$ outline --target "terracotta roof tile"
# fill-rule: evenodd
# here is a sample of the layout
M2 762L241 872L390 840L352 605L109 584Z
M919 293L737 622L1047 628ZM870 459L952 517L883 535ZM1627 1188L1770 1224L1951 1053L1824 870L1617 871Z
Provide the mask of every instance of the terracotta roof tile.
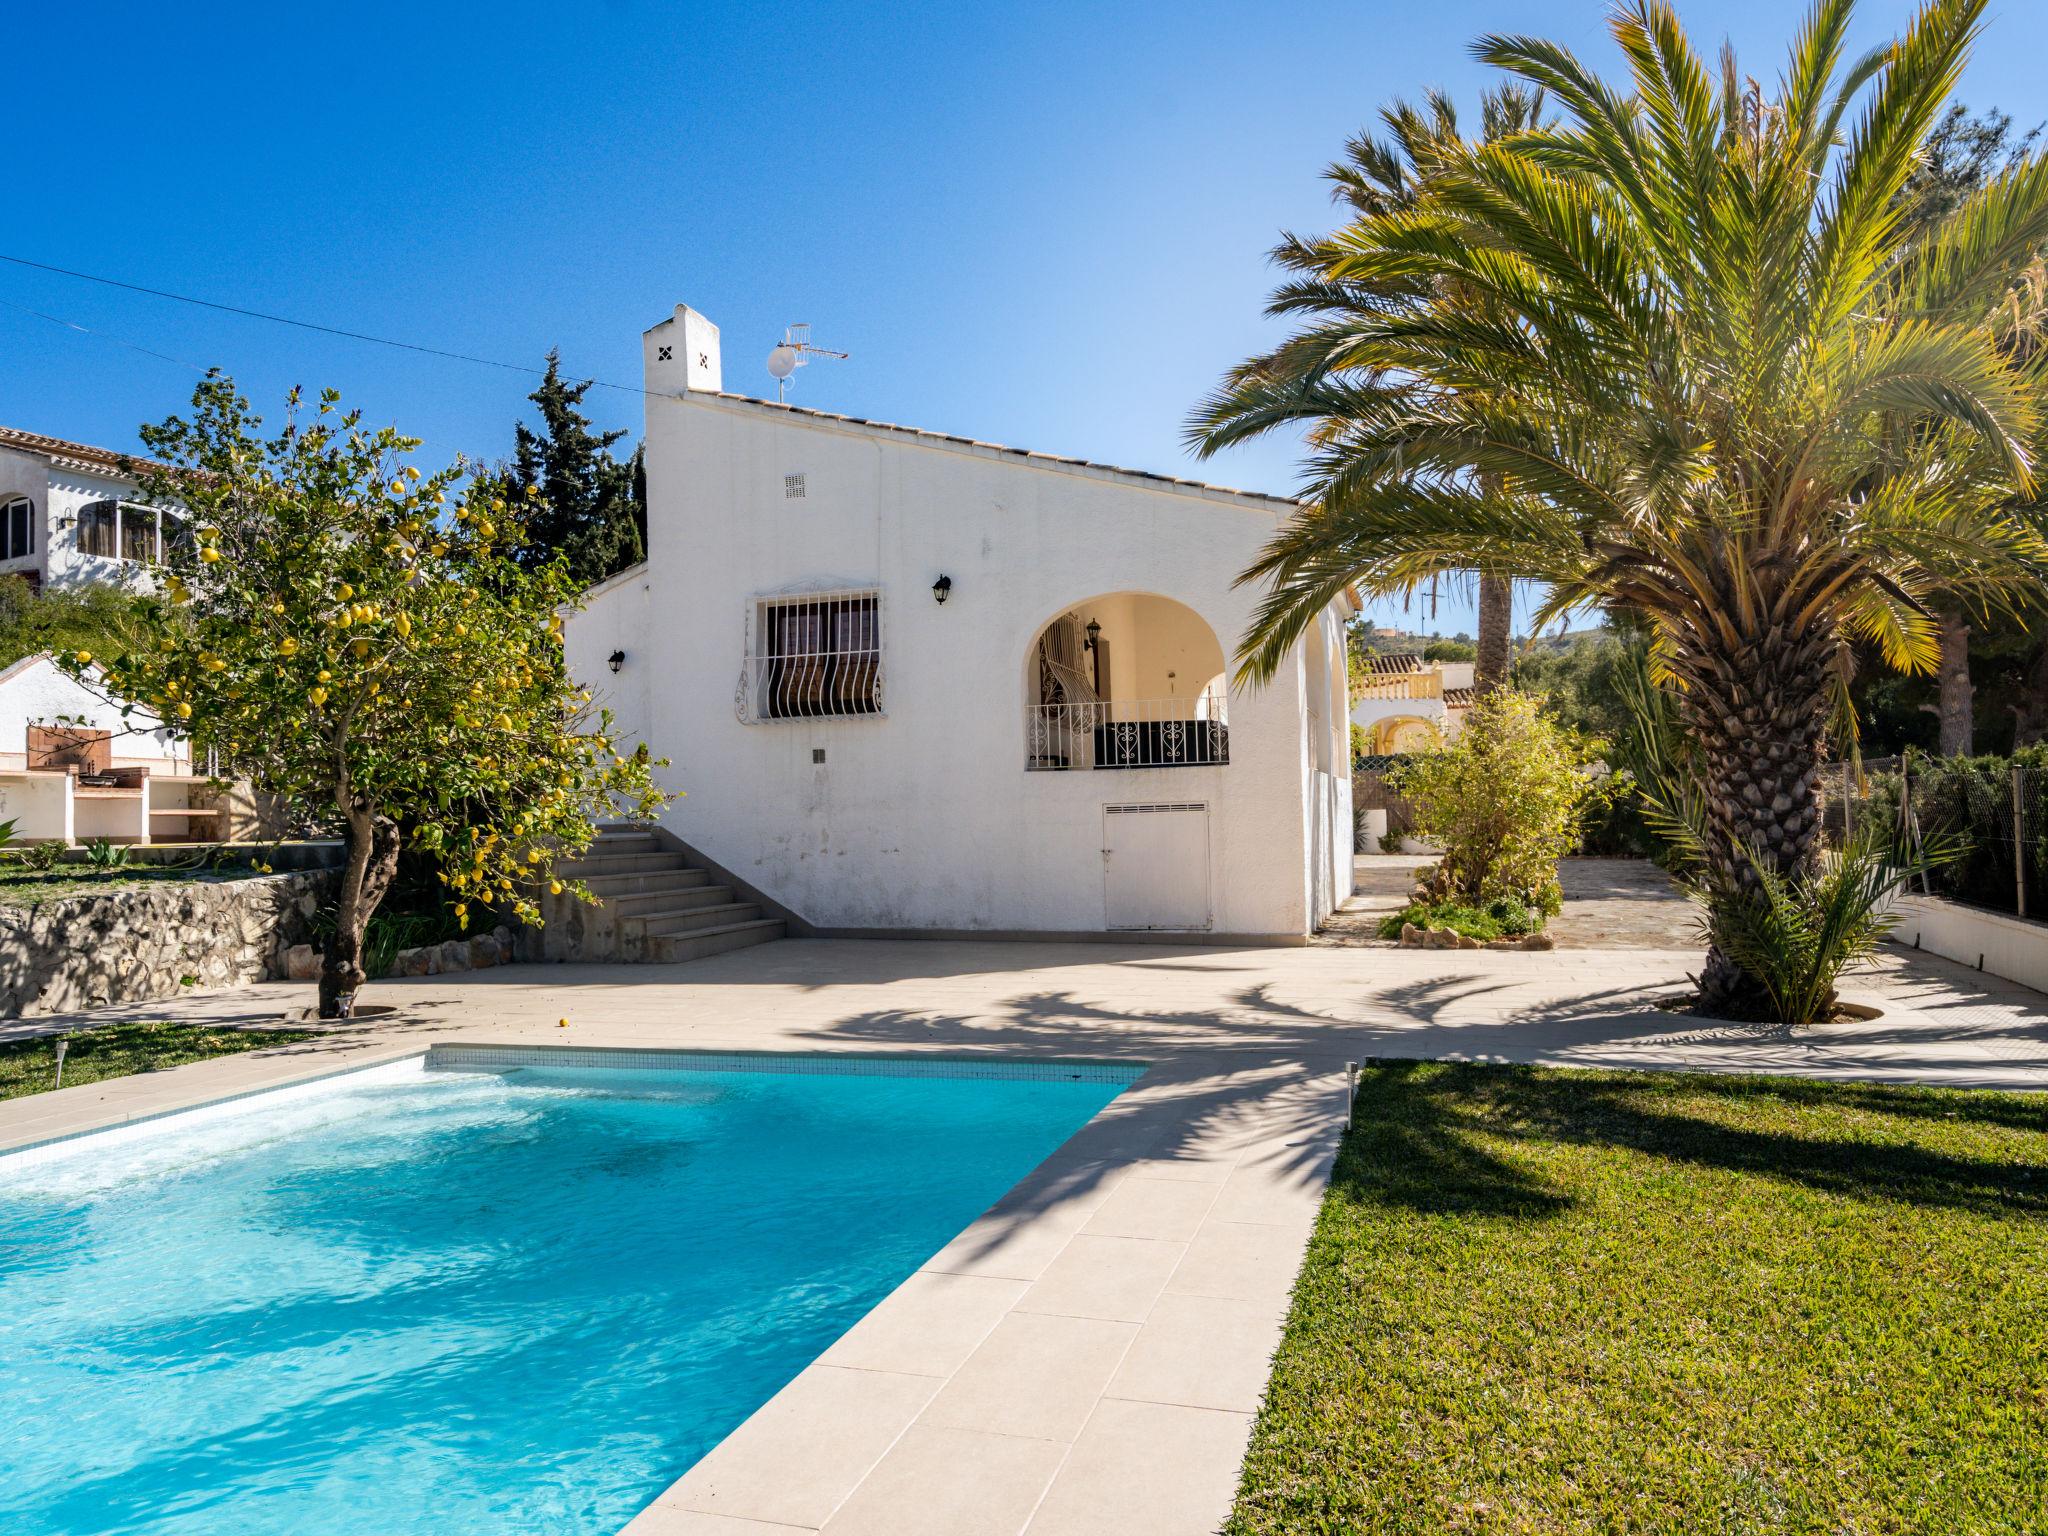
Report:
M11 448L41 456L69 467L98 472L127 473L124 464L136 469L169 468L142 457L0 425L0 447Z

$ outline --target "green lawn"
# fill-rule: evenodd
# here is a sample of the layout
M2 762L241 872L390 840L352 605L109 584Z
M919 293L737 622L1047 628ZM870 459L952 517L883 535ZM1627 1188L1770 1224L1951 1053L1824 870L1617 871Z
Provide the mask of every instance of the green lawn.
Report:
M62 1082L68 1087L311 1038L311 1032L276 1030L247 1031L167 1022L148 1022L107 1026L70 1035ZM42 1038L0 1043L0 1100L45 1091L54 1086L55 1064L54 1039Z
M1746 1078L1580 1072L1410 1063L1367 1070L1249 1452L1229 1536L1402 1533L1968 1533L2048 1531L2048 1097Z
M45 901L93 895L154 884L190 883L195 881L249 878L253 870L233 869L206 873L140 864L105 871L67 861L48 871L37 871L18 865L0 865L0 907L31 907Z

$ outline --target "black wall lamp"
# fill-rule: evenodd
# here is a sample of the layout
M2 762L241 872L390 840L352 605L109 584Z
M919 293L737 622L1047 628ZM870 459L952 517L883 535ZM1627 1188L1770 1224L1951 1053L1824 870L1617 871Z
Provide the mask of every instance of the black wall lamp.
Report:
M936 602L942 605L947 601L953 586L952 578L948 575L941 574L934 583L932 589Z
M609 668L615 675L621 671L627 654L622 650L614 650L607 659Z
M1102 631L1102 627L1097 620L1091 619L1085 627L1086 637L1084 648L1091 651L1096 648Z

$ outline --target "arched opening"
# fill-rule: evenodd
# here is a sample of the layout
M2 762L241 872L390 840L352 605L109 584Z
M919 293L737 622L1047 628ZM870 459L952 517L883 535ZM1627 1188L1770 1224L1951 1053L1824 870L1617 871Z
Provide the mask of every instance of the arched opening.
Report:
M1395 716L1378 720L1373 727L1373 750L1376 755L1396 755L1436 749L1442 742L1442 736L1434 720L1418 716Z
M1210 624L1185 604L1146 592L1119 592L1088 599L1053 617L1034 637L1025 661L1026 769L1042 771L1218 766L1229 759L1228 699L1223 648Z

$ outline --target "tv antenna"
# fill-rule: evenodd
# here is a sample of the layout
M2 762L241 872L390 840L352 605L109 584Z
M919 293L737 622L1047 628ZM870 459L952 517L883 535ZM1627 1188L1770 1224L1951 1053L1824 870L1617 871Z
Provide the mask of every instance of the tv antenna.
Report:
M771 350L767 360L768 371L777 382L779 402L786 401L786 386L795 369L806 366L813 357L847 360L849 353L811 345L809 323L796 323L788 326L782 343Z

